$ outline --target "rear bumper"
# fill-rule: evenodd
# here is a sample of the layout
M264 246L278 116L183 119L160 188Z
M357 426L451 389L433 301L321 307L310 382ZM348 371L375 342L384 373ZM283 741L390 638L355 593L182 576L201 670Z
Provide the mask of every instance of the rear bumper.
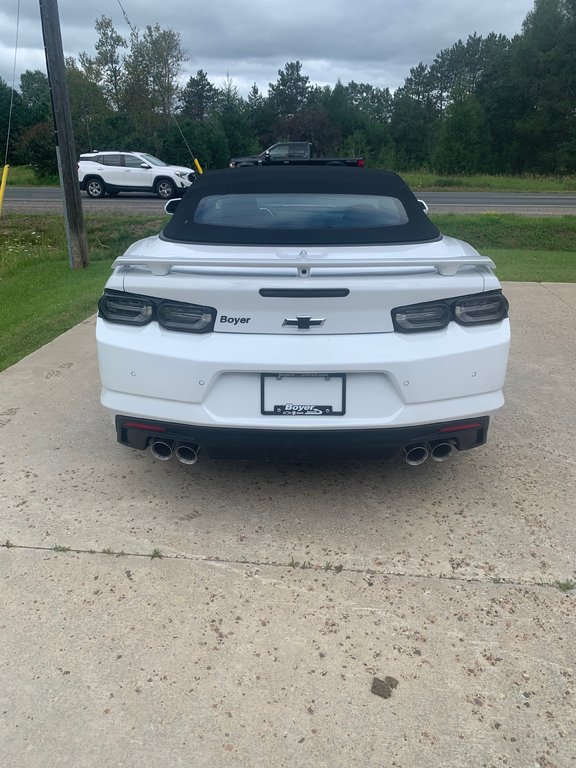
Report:
M195 444L212 459L237 459L267 461L332 461L376 459L388 459L407 447L421 444L427 446L442 442L450 442L456 450L465 450L480 446L486 442L489 418L483 417L471 420L414 426L403 428L347 430L271 430L216 428L136 419L124 416L116 416L115 422L118 442L132 448L144 450L153 442L159 440L175 446L181 443Z
M503 388L508 356L509 328L507 320L493 327L468 331L453 325L445 331L420 335L380 334L285 336L234 333L184 334L160 330L156 322L142 328L113 325L98 317L97 342L102 386L101 403L112 414L159 422L209 428L288 432L321 432L391 430L492 416L504 403ZM344 374L346 378L346 406L344 415L306 417L305 429L300 418L262 414L261 379L262 374Z
M175 447L178 443L192 443L210 457L277 461L388 458L410 445L448 442L459 451L485 444L490 416L502 406L509 341L509 321L487 328L468 331L454 325L440 333L405 336L393 333L364 335L282 336L232 333L184 334L160 330L156 322L139 329L112 324L98 318L97 337L102 387L101 402L115 418L118 442L143 451L156 439ZM293 416L270 414L263 404L262 374L337 374L345 376L345 408L342 414Z

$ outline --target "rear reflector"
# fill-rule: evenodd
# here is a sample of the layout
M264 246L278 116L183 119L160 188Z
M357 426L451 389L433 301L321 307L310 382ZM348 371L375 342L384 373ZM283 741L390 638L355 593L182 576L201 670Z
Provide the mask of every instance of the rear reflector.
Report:
M462 424L455 425L450 427L444 427L440 429L440 433L450 433L458 431L462 431L472 429L477 429L483 426L481 423L477 422L476 423Z
M140 429L152 432L164 432L166 431L165 427L161 426L137 422L123 422L121 427L125 428Z

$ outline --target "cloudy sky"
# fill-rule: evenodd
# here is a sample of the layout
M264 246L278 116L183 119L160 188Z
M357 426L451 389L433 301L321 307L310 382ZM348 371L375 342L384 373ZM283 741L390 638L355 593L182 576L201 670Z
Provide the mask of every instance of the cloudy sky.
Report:
M315 83L334 85L339 78L344 83L354 80L392 89L402 85L411 68L420 62L431 63L436 53L475 32L484 36L491 32L501 33L510 37L519 32L524 19L533 6L533 0L350 0L292 0L277 4L268 0L220 0L216 2L172 0L162 3L151 0L58 0L64 55L77 57L81 50L93 55L96 38L94 21L102 15L111 17L118 33L127 36L128 28L121 9L120 1L133 26L140 29L156 23L179 32L188 60L185 66L185 79L203 68L211 82L221 85L228 73L244 96L254 81L264 93L287 61L301 60L304 73ZM19 75L27 69L45 69L38 0L2 0L0 11L0 77L12 85L17 31L17 11L20 2L20 14L15 85L19 88Z

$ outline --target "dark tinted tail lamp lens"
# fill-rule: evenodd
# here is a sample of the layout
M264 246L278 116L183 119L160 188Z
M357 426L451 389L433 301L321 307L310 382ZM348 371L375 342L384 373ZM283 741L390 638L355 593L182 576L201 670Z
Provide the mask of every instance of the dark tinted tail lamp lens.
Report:
M130 325L142 326L156 320L161 326L169 330L196 333L205 333L213 330L215 320L217 312L214 308L176 301L138 295L107 289L99 302L99 315L109 322Z
M141 326L148 323L153 319L154 309L152 302L148 299L144 297L140 297L127 294L123 295L109 294L105 293L101 298L99 302L99 314L110 322Z
M447 326L451 318L450 309L446 303L440 302L435 304L424 304L398 308L392 311L392 316L395 330L406 333L437 330L441 329Z
M161 303L158 308L158 323L166 329L187 332L204 333L213 329L215 314L214 310L210 308L196 305L181 303Z
M391 311L394 328L397 332L410 333L439 330L445 327L453 320L463 326L471 326L497 323L507 317L509 305L507 299L498 290L485 293L401 307L396 308Z
M474 325L492 323L498 322L508 316L508 302L504 296L500 293L492 293L484 295L474 296L458 299L454 305L454 318L456 322L462 325Z

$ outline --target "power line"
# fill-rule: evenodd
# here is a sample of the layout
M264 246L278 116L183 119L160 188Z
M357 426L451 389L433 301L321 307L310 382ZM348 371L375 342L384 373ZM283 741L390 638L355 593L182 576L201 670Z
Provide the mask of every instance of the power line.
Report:
M202 173L202 169L191 148L171 107L169 110L170 116L174 122L185 145L192 159L194 165L199 172ZM117 0L119 6L126 22L133 36L137 39L138 32L131 22L122 4L121 0ZM161 92L161 87L155 78L154 73L152 73L152 79L157 89Z
M125 20L133 35L137 35L137 31L133 26L120 0L117 0L119 6L121 10Z
M9 145L11 132L11 128L15 87L16 69L18 48L19 36L20 6L20 0L18 0L17 5L16 37L15 45L12 84L9 112L7 135L6 144L4 165L6 166L8 162Z

